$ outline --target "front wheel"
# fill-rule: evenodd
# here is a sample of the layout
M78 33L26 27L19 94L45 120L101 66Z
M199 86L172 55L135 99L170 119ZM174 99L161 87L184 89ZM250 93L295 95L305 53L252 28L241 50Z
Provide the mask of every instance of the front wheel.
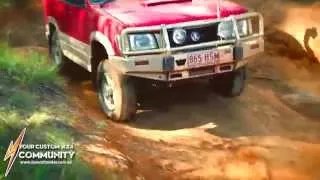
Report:
M246 67L242 67L232 72L218 75L217 77L213 77L210 81L212 87L214 91L224 96L231 97L233 97L240 96L244 90L246 84L246 80L247 72Z
M112 69L113 68L104 67L104 63L103 61L99 63L98 70L97 86L98 94L98 98L101 106L104 112L107 116L109 118L116 121L123 121L134 120L136 113L136 96L133 85L126 76Z

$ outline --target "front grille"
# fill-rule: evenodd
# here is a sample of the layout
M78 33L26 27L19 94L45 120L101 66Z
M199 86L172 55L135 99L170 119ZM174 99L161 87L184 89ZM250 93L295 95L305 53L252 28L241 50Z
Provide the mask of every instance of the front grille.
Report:
M190 28L186 27L185 29L187 32L187 38L185 43L179 45L179 44L174 43L173 38L173 33L174 29L169 29L168 32L170 42L170 46L173 47L179 47L189 45L194 45L196 44L209 42L221 40L217 34L218 28L218 24L220 23L215 23L208 26L202 27L198 27ZM196 42L192 41L190 35L193 31L196 31L200 33L201 35L201 36L200 40Z

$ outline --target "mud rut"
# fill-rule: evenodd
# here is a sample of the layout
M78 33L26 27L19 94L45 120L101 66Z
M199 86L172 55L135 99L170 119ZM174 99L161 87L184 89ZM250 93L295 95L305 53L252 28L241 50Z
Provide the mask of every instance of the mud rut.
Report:
M126 174L128 179L135 179L135 177L142 177L146 179L309 179L320 178L320 174L316 167L320 167L320 145L316 144L320 142L320 124L319 119L309 116L303 112L294 110L283 102L281 97L289 92L276 88L274 82L253 77L249 79L247 88L243 96L235 99L224 98L211 92L206 81L197 81L190 84L167 90L151 90L139 103L139 113L136 121L122 124L107 120L98 105L95 93L89 81L89 75L73 64L73 72L64 72L64 76L70 79L68 88L71 96L71 100L76 106L77 112L82 118L74 125L86 134L90 134L90 141L81 143L83 148L91 152L96 152L97 156L90 155L90 162L103 169L111 169ZM103 122L107 122L107 127L97 131L94 125Z

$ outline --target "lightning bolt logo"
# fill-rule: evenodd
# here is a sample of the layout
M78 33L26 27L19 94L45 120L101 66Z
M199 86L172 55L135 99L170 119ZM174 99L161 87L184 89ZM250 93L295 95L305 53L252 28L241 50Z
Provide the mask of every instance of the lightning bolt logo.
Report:
M16 158L18 154L20 149L20 145L22 144L26 130L26 128L24 128L20 133L20 134L14 143L11 141L4 158L4 161L7 161L9 159L8 165L5 174L5 178L8 175Z

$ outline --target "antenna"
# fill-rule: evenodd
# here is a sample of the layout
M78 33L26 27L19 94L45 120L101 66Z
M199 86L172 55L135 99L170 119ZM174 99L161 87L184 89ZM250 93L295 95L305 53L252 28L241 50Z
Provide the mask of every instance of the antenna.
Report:
M221 16L221 1L223 0L217 0L217 17L220 18Z

